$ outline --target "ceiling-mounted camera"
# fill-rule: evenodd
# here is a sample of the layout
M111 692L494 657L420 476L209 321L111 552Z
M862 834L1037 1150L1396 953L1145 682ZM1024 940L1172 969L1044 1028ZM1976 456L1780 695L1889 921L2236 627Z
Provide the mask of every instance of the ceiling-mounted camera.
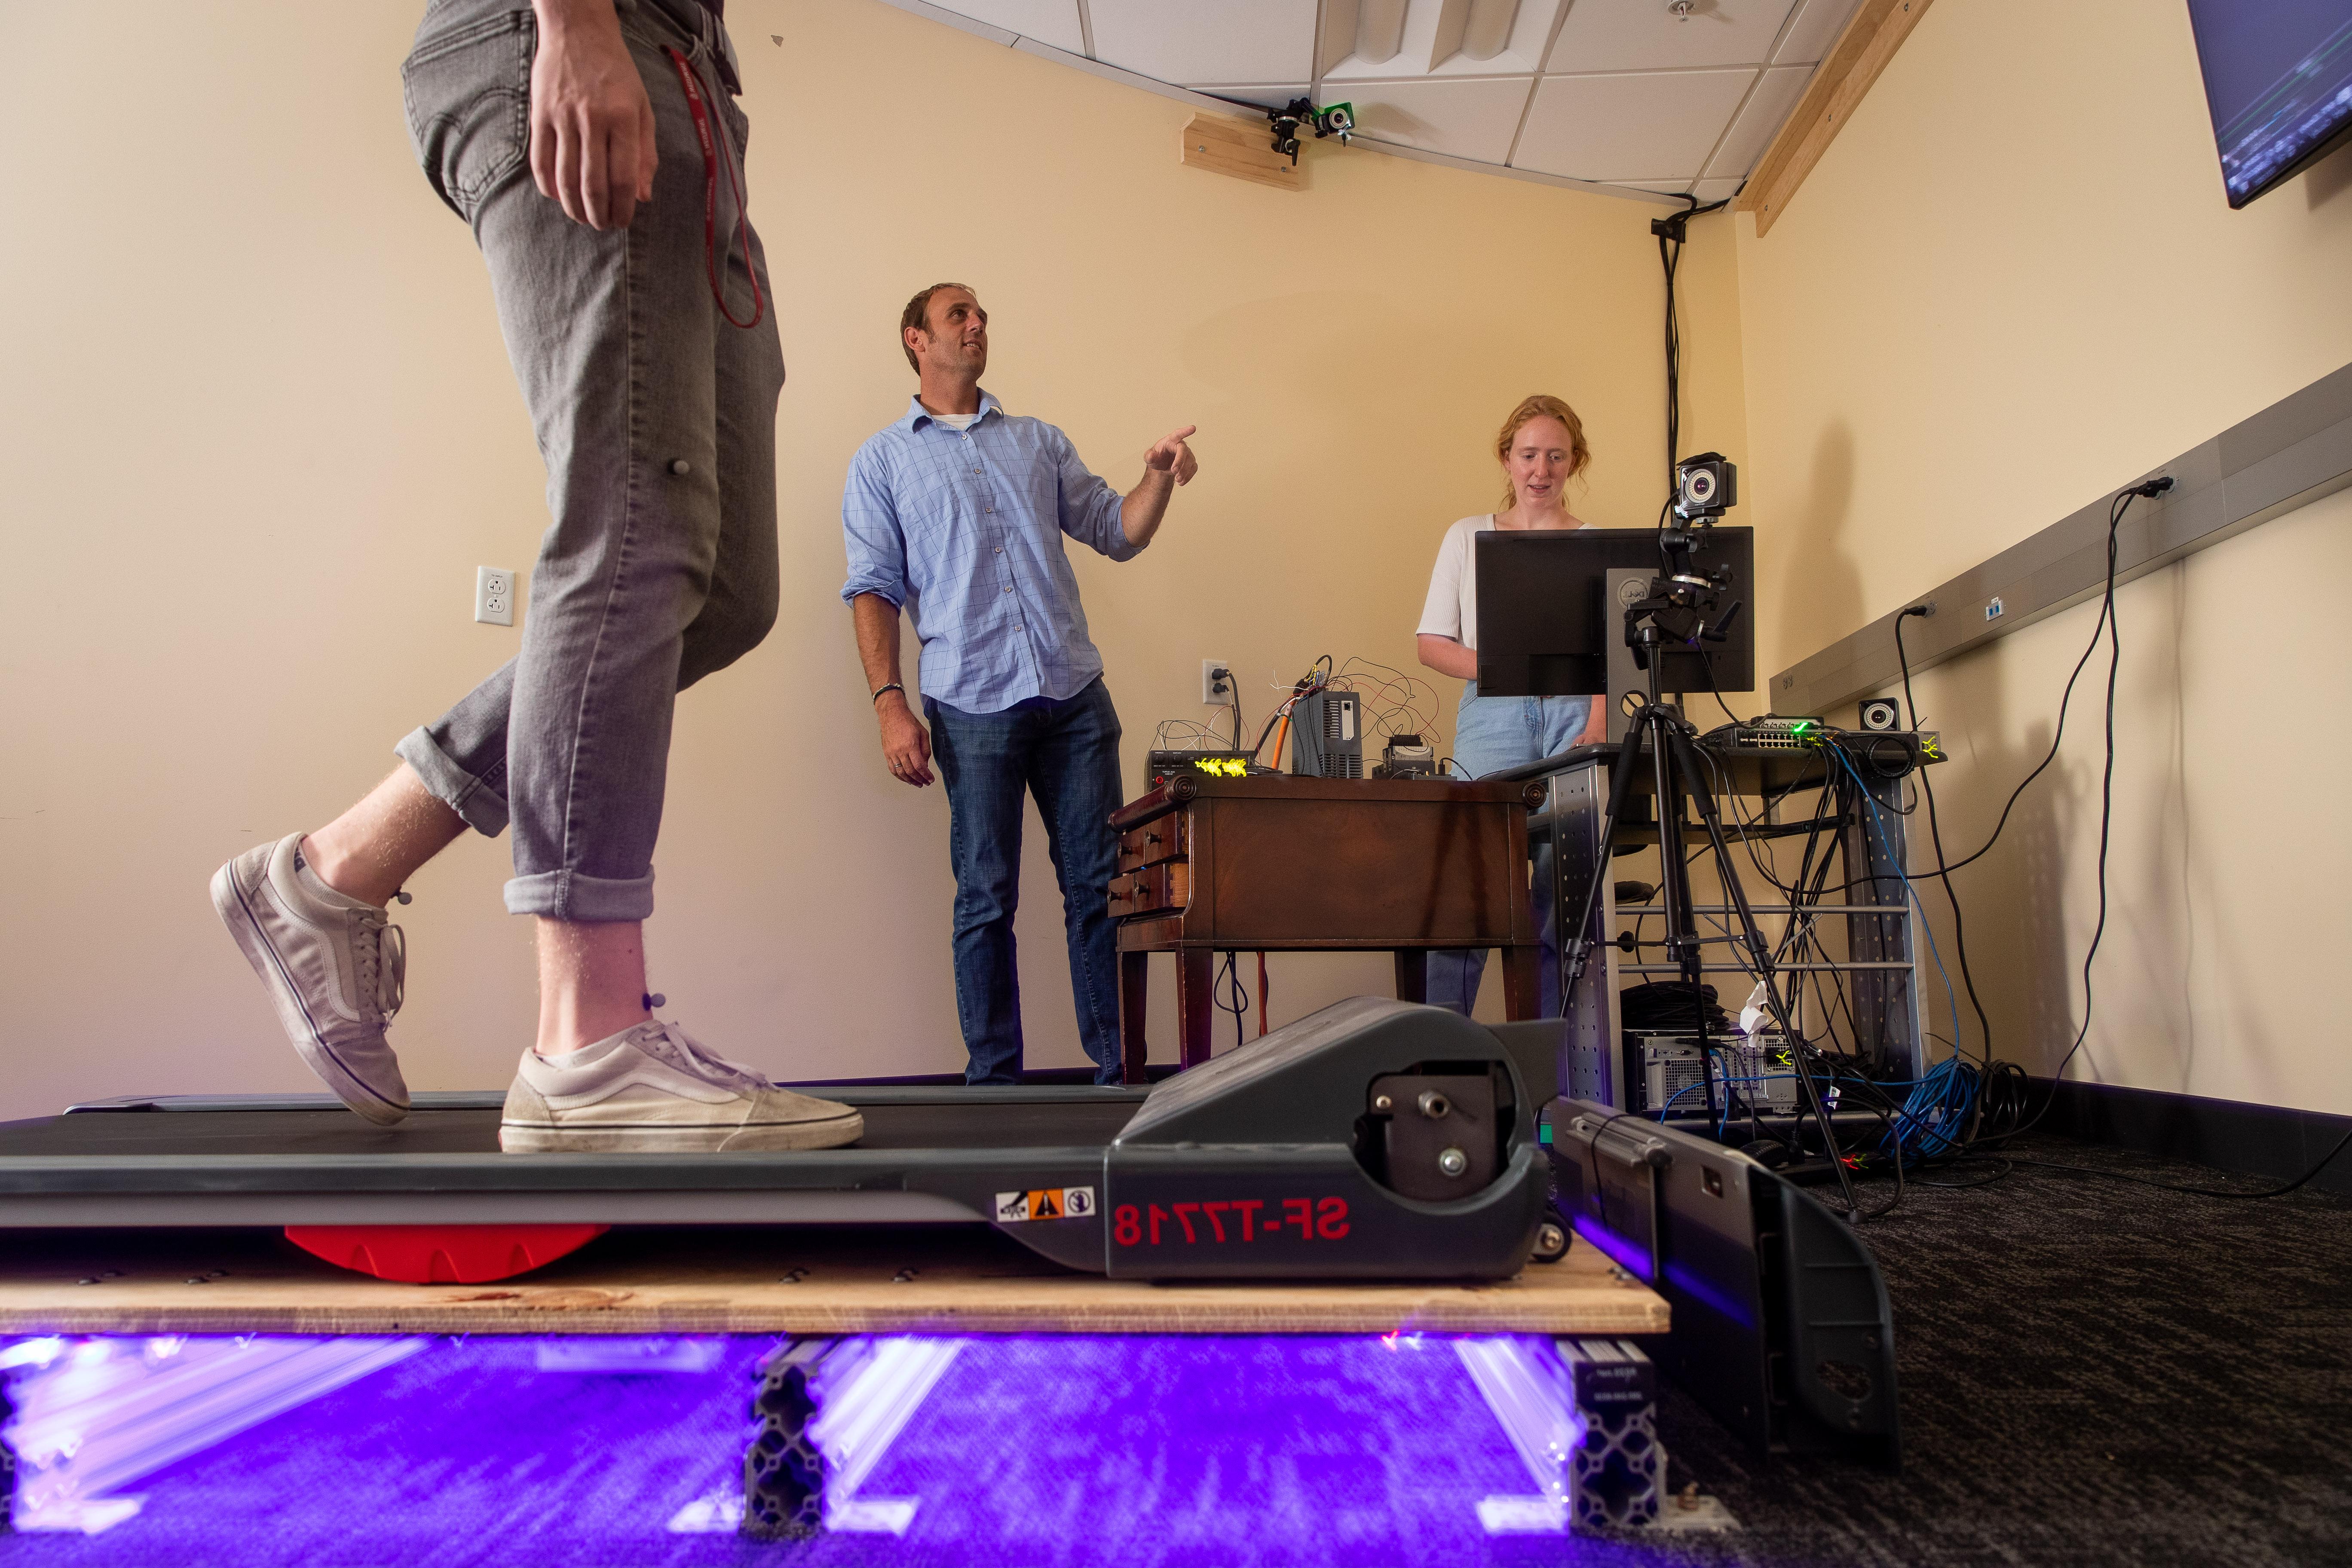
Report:
M1266 111L1273 132L1273 151L1286 156L1296 164L1301 144L1297 135L1302 128L1310 128L1318 140L1335 136L1344 144L1349 142L1355 128L1351 103L1345 102L1318 109L1309 99L1302 97L1289 101L1282 110Z
M1684 522L1709 521L1725 514L1737 501L1736 466L1717 453L1708 451L1680 461L1675 467L1675 492L1672 510Z

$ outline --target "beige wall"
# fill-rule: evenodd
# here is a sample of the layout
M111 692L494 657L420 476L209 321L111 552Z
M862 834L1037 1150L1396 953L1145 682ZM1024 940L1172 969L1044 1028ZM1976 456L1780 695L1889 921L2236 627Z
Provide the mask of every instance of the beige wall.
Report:
M884 775L840 604L839 479L848 455L911 391L891 330L907 294L944 276L976 284L995 317L994 392L1066 427L1087 459L1123 488L1158 435L1195 421L1203 473L1144 558L1077 566L1124 721L1130 783L1160 718L1196 719L1199 658L1233 659L1255 729L1273 694L1319 652L1406 664L1431 557L1447 522L1490 504L1492 426L1525 391L1558 391L1585 413L1598 457L1583 516L1633 526L1654 514L1662 421L1654 207L1378 156L1317 148L1309 193L1276 193L1176 165L1182 105L1009 51L866 0L733 0L752 121L751 206L768 244L792 375L780 413L784 614L764 647L681 702L651 945L655 984L715 1047L786 1077L942 1071L961 1066L949 968L945 801ZM78 1096L310 1088L205 901L205 876L244 845L319 823L389 767L391 742L513 652L520 633L469 623L475 565L528 566L544 518L541 474L469 239L417 176L402 124L397 72L415 8L215 4L40 9L20 20L0 78L0 482L9 757L0 772L0 952L6 955L0 1116L38 1114ZM412 884L410 994L395 1038L419 1089L499 1086L530 1028L529 931L499 906L506 846L468 837ZM1746 458L1732 249L1725 219L1706 219L1686 268L1687 441ZM1078 1061L1049 869L1034 832L1021 931L1032 1063ZM1388 984L1385 960L1276 960L1276 1017ZM91 76L55 62L102 59L107 111L87 109Z
M1782 610L1760 668L1778 670L2352 359L2352 155L2340 153L2238 214L2225 205L2185 5L1948 0L1928 14L1768 237L1740 219L1739 277L1759 553ZM2095 1024L2074 1074L2134 1086L2329 1110L2352 1110L2352 1064L2331 1025L2351 922L2342 893L2352 830L2322 785L2348 760L2339 713L2351 692L2334 606L2352 572L2352 496L2340 494L2136 584L2118 595L2124 634L2108 931L2097 961ZM2060 761L2026 796L1995 853L1960 876L1975 967L2004 1056L2047 1072L2081 1019L2080 966L2095 918L2102 656L2077 694ZM1953 855L1981 845L2003 798L2049 745L2059 692L2097 613L2091 605L2002 640L1917 682L1924 720L1944 731L1955 762L1937 773Z

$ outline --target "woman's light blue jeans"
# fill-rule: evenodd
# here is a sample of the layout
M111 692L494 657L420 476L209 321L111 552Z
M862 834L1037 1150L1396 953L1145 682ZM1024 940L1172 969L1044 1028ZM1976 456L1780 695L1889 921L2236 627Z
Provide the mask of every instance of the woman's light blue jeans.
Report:
M1452 756L1465 772L1482 776L1568 751L1589 721L1592 700L1588 697L1480 697L1475 679L1464 684ZM1551 846L1543 842L1533 852L1534 913L1540 931L1539 1016L1559 1016L1557 914L1552 902ZM1427 1001L1468 1016L1472 1010L1488 955L1483 951L1433 951L1427 957Z

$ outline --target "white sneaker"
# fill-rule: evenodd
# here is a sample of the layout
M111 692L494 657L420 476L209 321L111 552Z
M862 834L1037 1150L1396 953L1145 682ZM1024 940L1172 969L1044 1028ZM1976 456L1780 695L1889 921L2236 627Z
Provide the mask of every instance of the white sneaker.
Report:
M676 1025L656 1019L554 1059L526 1051L505 1103L499 1140L504 1152L678 1152L814 1150L853 1144L863 1133L863 1115L849 1106L778 1089L754 1070L716 1057Z
M401 1005L404 977L404 941L382 909L335 893L320 880L316 890L302 885L301 835L296 833L272 845L258 845L221 868L211 881L211 900L231 935L266 984L284 1028L305 1062L351 1110L381 1125L398 1123L408 1113L410 1098L384 1030Z

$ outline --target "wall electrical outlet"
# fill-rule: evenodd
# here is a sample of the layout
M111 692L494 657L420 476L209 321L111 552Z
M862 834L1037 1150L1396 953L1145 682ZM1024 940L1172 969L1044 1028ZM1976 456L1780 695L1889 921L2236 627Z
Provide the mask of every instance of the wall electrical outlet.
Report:
M1234 693L1229 660L1218 658L1204 658L1202 662L1201 683L1201 702L1205 705L1223 706L1232 703Z
M515 575L510 570L479 565L477 574L474 616L475 622L507 626L514 625Z

